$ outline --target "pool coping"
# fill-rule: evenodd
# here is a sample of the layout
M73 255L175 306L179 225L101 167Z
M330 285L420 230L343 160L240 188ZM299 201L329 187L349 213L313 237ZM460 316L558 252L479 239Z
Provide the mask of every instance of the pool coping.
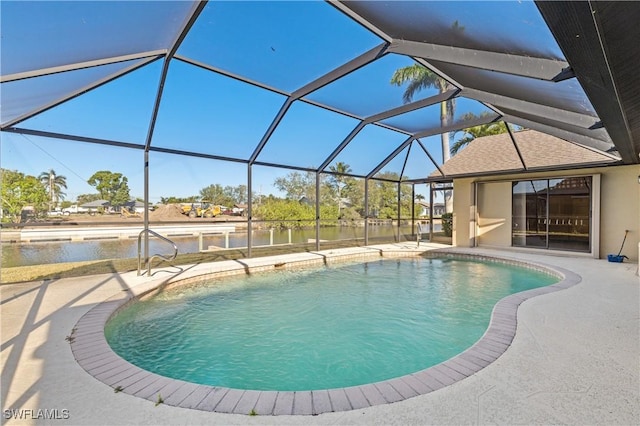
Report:
M516 333L518 307L525 300L571 287L582 281L580 276L566 269L536 262L527 262L509 257L481 255L450 249L425 251L421 250L399 250L365 247L358 250L337 250L299 255L294 260L282 256L264 257L252 262L237 262L186 278L177 277L168 280L143 283L122 294L117 294L97 305L79 319L68 338L74 358L84 370L98 380L120 392L171 406L223 413L251 415L315 415L328 412L350 411L372 406L392 403L433 392L456 383L478 372L498 359L510 346ZM343 388L308 391L257 391L202 385L162 376L142 369L128 362L112 351L104 336L104 327L111 317L128 304L174 285L180 285L209 276L216 276L347 261L412 256L467 258L511 264L542 271L559 277L560 281L551 285L509 295L497 302L493 309L489 325L481 338L463 352L439 364L420 371L380 382Z

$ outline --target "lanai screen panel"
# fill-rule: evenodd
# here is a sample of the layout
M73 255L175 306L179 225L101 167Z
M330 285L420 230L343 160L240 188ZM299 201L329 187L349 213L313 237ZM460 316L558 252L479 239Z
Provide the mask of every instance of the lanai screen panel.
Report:
M3 82L0 89L2 97L1 119L2 125L22 116L65 99L71 94L78 92L98 81L107 80L110 76L117 75L130 67L134 67L141 63L141 59L123 62L47 75L12 81Z
M405 134L398 132L373 124L367 124L336 157L329 167L334 166L339 162L349 165L354 175L361 176L366 176L376 167L381 163L397 148L409 137Z
M143 149L131 149L52 138L10 133L3 133L0 148L0 158L4 169L16 169L16 165L20 165L19 171L25 175L38 176L49 169L43 169L42 165L47 164L60 175L65 175L68 188L63 190L65 200L73 201L83 194L97 194L97 189L86 182L97 172L107 170L127 176L131 198L143 197L143 170L140 165L144 157ZM63 165L52 159L52 156L65 164Z
M387 173L396 173L402 180L425 179L436 169L434 165L418 142L415 140L387 164L380 171L376 176Z
M347 7L366 19L372 21L388 35L395 39L425 42L447 46L553 59L563 59L562 53L533 2L528 1L358 1L344 3Z
M261 140L266 142L256 161L302 168L319 166L361 119L404 105L404 87L391 86L393 71L416 62L429 66L462 89L455 103L463 105L480 92L494 98L495 103L475 98L503 113L568 135L581 135L610 143L607 131L589 128L600 121L576 78L555 83L492 70L489 53L500 55L502 65L518 68L526 75L535 59L566 62L533 2L413 2L381 1L359 2L242 2L209 1L171 60L150 148L168 149L247 162ZM38 112L64 99L79 96L17 126L27 125L84 136L141 144L150 126L148 106L155 102L158 79L155 75L148 84L145 106L132 113L129 104L110 114L108 107L118 108L117 102L101 102L98 94L114 83L85 92L134 65L167 54L198 3L185 1L71 2L2 2L2 126L32 112ZM384 124L402 132L383 129L389 140L352 150L371 129L369 124L329 165L346 158L366 175L400 145L412 133L441 130L438 103L430 107L385 119ZM318 109L318 117L326 113L333 120L312 120L297 111L296 101L279 124L274 121L287 95L324 76L327 84L302 98L330 109ZM84 95L97 100L95 120L102 116L104 122L92 124L92 133L59 126L72 118L60 118L72 109L82 109ZM332 82L336 69L385 41L391 42L387 54ZM136 130L121 124L118 115L136 116ZM121 78L133 78L151 67L160 69L165 58ZM465 66L455 63L470 48L474 54ZM438 93L435 89L419 92L413 100L421 100ZM316 126L329 128L337 134L325 138ZM439 162L441 153L436 144L428 149ZM276 127L270 139L263 139L270 124ZM139 102L138 92L125 94ZM560 117L548 114L555 110L563 112ZM434 46L437 59L427 53ZM341 10L355 11L352 18ZM56 127L47 126L53 117ZM416 42L407 48L402 42Z
M21 126L33 129L44 129L58 133L144 145L153 108L162 66L159 60L99 86L82 95L71 99L22 123ZM112 67L119 64L111 64L103 67ZM75 74L84 70L67 72ZM100 67L87 69L92 70Z
M428 61L434 66L453 78L465 87L475 88L486 92L549 106L596 117L597 115L578 81L574 79L570 79L558 82L547 81L488 70L467 67L460 65L436 61Z
M342 14L328 3L311 1L296 2L226 1L212 1L207 4L196 23L179 49L179 54L243 77L290 93L379 44L380 39Z
M358 123L355 119L297 100L291 107L270 138L268 142L258 156L257 161L266 163L315 168L319 167L331 153L347 136Z
M1 14L2 42L0 68L3 76L46 68L158 50L167 48L183 25L194 4L188 1L3 1Z
M341 110L363 118L386 111L404 105L403 95L407 85L398 86L391 83L391 79L397 69L413 66L416 62L410 58L403 55L388 54L373 62L309 94L306 98L322 104L334 106ZM438 94L437 88L422 89L414 95L413 102L422 99Z
M177 60L173 60L170 66L152 142L152 147L168 148L183 151L239 159L248 159L262 138L286 98L281 95L224 75Z
M461 129L466 126L466 123L475 119L482 117L486 117L488 121L499 116L494 111L477 101L461 97L452 99L455 114L443 123L441 121L441 103L436 104L397 116L381 121L383 123L411 133L418 133L422 131L430 130L439 133L437 129L443 126L456 126Z

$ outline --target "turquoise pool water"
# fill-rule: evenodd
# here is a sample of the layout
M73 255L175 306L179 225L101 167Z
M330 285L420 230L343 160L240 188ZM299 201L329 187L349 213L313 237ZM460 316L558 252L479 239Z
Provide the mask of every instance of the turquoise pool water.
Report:
M383 260L297 271L282 271L221 279L175 288L125 308L107 324L105 331L108 342L116 353L139 367L165 376L202 384L243 389L292 391L326 389L364 384L392 378L424 369L457 355L480 338L488 326L492 309L498 300L510 294L556 282L558 278L542 273L498 263L462 260L412 258L399 260Z

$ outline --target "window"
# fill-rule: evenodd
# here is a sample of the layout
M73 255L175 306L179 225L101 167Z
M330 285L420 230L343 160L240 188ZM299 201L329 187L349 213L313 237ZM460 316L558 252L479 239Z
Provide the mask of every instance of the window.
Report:
M512 246L535 247L562 250L589 252L591 247L591 216L592 178L588 176L551 179L520 181L512 182Z

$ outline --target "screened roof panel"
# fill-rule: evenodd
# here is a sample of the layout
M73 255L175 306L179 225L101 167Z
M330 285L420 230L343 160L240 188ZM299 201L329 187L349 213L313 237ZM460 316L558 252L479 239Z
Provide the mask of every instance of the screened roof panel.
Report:
M558 82L546 81L509 74L435 61L429 61L432 65L464 86L516 99L520 99L539 104L546 105L574 112L594 116L598 116L577 79L570 79Z
M346 162L357 176L368 175L411 134L431 136L420 139L436 162L442 160L441 135L472 124L467 113L497 112L488 118L502 119L604 151L616 146L624 164L639 164L638 91L633 91L635 63L627 58L637 56L639 26L616 27L617 13L635 16L640 9L634 2L428 1L255 1L129 1L53 2L2 1L0 58L3 134L33 127L32 134L69 133L68 139L94 138L142 144L149 129L153 131L152 149L163 148L253 162L303 168ZM395 70L418 61L459 86L441 95L434 88L417 93L408 106L402 98L408 86L396 87L389 82ZM455 124L442 127L439 101L456 95ZM364 127L335 158L329 157L346 137L360 127ZM182 40L178 33L183 28L185 37L173 58L173 43ZM161 68L169 63L166 84L161 85ZM137 72L133 69L157 57L161 59ZM185 63L181 59L220 71L216 72ZM405 174L413 179L414 172L407 161ZM556 83L548 80L558 75L567 79ZM158 95L162 99L158 110L153 109ZM410 156L420 152L413 142ZM388 126L364 125L369 120ZM366 121L328 111L332 109ZM551 34L562 44L562 52ZM147 73L148 81L137 80Z
M421 144L424 148L423 153L425 149L440 166L444 162L443 158L442 149L442 137L438 134L436 135L431 135L426 137L418 138L415 142ZM463 137L458 134L454 132L454 134L449 141L450 147L459 137Z
M0 64L1 74L5 75L46 68L167 48L185 21L194 3L183 1L2 1L1 8L2 47Z
M375 22L380 29L395 39L418 41L449 46L555 59L562 59L563 55L533 1L360 1L342 3L366 19Z
M231 78L179 61L173 61L169 70L152 142L153 146L241 159L248 159L257 146L285 100L283 96ZM242 117L241 123L236 117Z
M364 118L403 105L403 94L408 84L398 86L391 84L391 78L396 70L413 65L415 61L403 55L388 54L376 61L361 68L310 94L306 98L322 104L335 106L339 109ZM439 93L436 88L418 90L413 100L423 99Z
M393 174L401 178L406 175L403 175L405 163L407 158L407 154L409 150L410 145L405 148L388 162L379 172L374 175L374 177L388 176Z
M107 80L113 76L135 67L143 61L137 60L105 65L26 79L2 83L1 90L2 97L1 120L2 124L18 119L28 113L33 112L61 101L76 93L80 92L96 82ZM147 99L148 103L153 101Z
M441 113L441 104L439 103L387 119L381 121L383 123L408 132L413 134L438 128L442 125L440 117ZM448 126L457 126L460 128L465 127L465 124L475 118L486 115L488 119L492 116L499 117L492 110L481 103L474 100L461 97L453 98L454 112L452 122L443 123Z
M380 43L380 38L353 22L326 2L279 2L245 1L237 2L214 1L207 3L198 20L185 39L177 53L224 70L287 92L292 92Z
M402 177L408 179L415 179L426 178L436 169L434 165L417 141L413 141L409 148L404 166L404 169Z
M505 114L537 122L569 131L581 135L590 137L607 143L609 147L614 146L606 130L603 127L590 129L583 126L577 126L562 120L562 117L544 117L529 115L520 111L514 110L507 108L502 108L501 111Z
M293 103L283 120L279 124L258 156L256 161L276 164L293 165L303 167L318 168L324 161L358 124L356 120L340 114L299 101Z
M370 124L364 127L336 157L330 166L334 166L339 162L349 165L355 175L366 176L399 146L407 139L407 135L376 125Z

